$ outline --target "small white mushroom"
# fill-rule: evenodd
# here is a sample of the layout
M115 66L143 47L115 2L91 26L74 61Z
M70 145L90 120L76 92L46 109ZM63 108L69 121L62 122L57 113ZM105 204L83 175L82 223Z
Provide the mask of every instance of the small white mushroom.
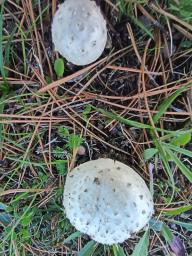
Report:
M66 214L72 225L76 226L76 229L88 235L94 240L100 243L109 245L122 242L130 237L132 233L138 232L141 229L148 223L153 213L153 207L154 207L151 194L144 181L133 169L120 162L109 159L102 159L90 161L80 165L70 172L67 176L64 191L64 198L63 202Z
M106 21L101 13L100 9L93 0L65 0L64 4L59 5L59 7L53 19L52 28L52 36L55 47L58 52L62 55L69 61L76 65L86 65L91 63L98 59L102 53L105 47L107 39L107 34Z

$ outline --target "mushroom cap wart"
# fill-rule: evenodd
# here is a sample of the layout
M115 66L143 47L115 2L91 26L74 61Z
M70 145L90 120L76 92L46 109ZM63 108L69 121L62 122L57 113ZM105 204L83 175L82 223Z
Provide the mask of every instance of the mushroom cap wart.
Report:
M94 240L100 243L109 245L122 242L130 237L132 233L136 232L143 228L149 221L153 213L153 207L154 207L151 194L144 181L133 169L120 162L109 159L98 159L81 164L69 173L67 177L64 192L64 198L63 202L66 214L72 225L76 227L76 229L88 235Z
M53 19L52 28L52 37L56 50L64 57L69 61L76 65L86 65L91 63L98 59L102 53L105 47L107 39L107 33L106 22L100 10L99 6L96 5L95 1L87 0L66 0L63 4L59 5L59 7Z

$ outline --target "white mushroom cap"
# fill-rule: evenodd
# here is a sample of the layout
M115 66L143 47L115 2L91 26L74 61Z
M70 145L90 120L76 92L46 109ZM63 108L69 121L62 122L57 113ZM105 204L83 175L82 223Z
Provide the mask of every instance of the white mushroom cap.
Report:
M98 159L81 164L68 174L66 181L64 192L64 199L63 203L65 208L66 214L72 225L76 226L76 229L88 235L94 240L100 243L109 245L122 242L130 237L132 233L136 232L143 228L149 221L153 213L153 203L151 194L144 181L133 169L120 162L109 159Z
M52 28L52 36L55 47L58 52L62 55L69 61L76 65L85 65L89 64L99 58L103 51L105 47L107 39L107 33L106 22L101 13L100 9L93 0L66 0L63 4L59 5L59 8L56 13L53 19Z

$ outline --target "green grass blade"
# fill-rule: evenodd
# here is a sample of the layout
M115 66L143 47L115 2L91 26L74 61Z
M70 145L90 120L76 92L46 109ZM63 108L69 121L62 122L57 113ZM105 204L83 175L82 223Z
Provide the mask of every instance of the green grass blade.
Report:
M173 216L179 215L183 213L192 209L192 205L186 205L184 206L183 206L171 209L164 211L162 212L166 215Z
M176 146L184 146L191 142L192 136L191 138L192 134L191 132L187 132L189 133L179 134L172 139L171 144L175 145Z
M17 24L18 31L20 32L21 38L22 51L23 59L23 68L25 76L27 73L27 63L26 58L27 60L26 56L26 53L25 40L27 40L27 35L26 37L25 33L22 28L22 26L20 23L19 25Z
M166 149L167 153L168 153L171 158L171 159L177 166L185 177L192 183L192 171L189 170L180 160L172 151L167 148Z
M174 220L168 220L171 222L182 227L183 227L189 231L192 231L192 223L187 223Z
M6 77L3 65L4 65L3 60L3 44L2 46L3 40L3 15L4 5L4 1L0 6L0 72L4 80L6 80Z
M135 17L134 16L132 13L130 16L132 20L136 25L137 26L141 28L141 30L142 30L152 39L154 39L154 37L151 31L145 26L144 25L142 22Z
M29 28L25 33L25 37L27 38L30 33L31 33L35 26L36 26L37 22L39 22L40 18L43 17L44 13L48 10L50 6L49 3L48 3L38 16L36 18L32 24Z
M75 232L68 237L64 240L64 244L65 244L81 236L82 235L80 231L77 231Z
M27 64L26 49L25 42L24 33L21 28L22 33L21 34L21 42L22 48L23 62L23 66L24 74L27 75Z
M165 147L169 147L168 148L175 151L176 152L183 154L187 156L192 157L192 152L183 148L179 147L169 143L163 143L161 144Z
M187 90L187 87L182 87L180 88L173 94L168 98L167 99L163 101L163 103L159 106L158 111L153 117L153 120L154 124L158 122L161 117L167 110L175 99L183 92Z
M3 130L3 125L4 127L3 123L0 123L0 151L2 149L3 141L4 141ZM5 105L3 101L4 101L4 97L3 97L1 98L0 99L0 114L3 114L4 108Z
M126 255L123 249L120 245L113 245L112 247L113 251L113 255L116 256L126 256Z
M167 174L170 179L173 190L172 197L171 197L172 199L175 191L175 184L172 171L169 165L168 159L166 153L165 149L164 148L160 142L156 139L154 134L153 133L152 137L155 145L158 150L160 158L161 158L162 162L166 172L167 172Z
M7 43L5 47L5 56L4 60L6 68L7 67L9 67L10 60L9 55L10 57L11 44L13 40L14 34L15 36L16 28L17 27L15 27L12 32L8 39ZM9 71L5 70L5 75L8 76L8 72Z
M162 234L165 239L168 243L171 243L173 239L173 235L172 232L167 225L163 224L161 231Z
M148 256L148 252L149 240L149 232L148 229L140 240L139 242L136 246L131 256Z
M149 148L145 150L144 153L144 159L147 160L151 159L154 155L155 157L155 154L159 151L155 148Z
M97 246L97 243L94 241L92 240L90 241L82 248L78 254L78 256L91 256L94 252Z
M112 113L104 110L100 108L96 108L92 106L92 108L106 116L112 119L116 120L120 122L136 128L143 129L153 129L153 127L149 125L145 124L135 121L130 120L122 117L116 114L117 113Z
M106 111L106 110L99 108L97 108L91 105L92 109L97 110L95 111L99 112L109 118L113 120L116 120L120 122L130 126L133 127L140 129L148 129L152 131L154 131L154 128L150 125L142 123L136 121L130 120L118 115L118 114ZM156 131L162 132L170 134L175 134L175 132L174 131L170 131L163 129L155 127Z

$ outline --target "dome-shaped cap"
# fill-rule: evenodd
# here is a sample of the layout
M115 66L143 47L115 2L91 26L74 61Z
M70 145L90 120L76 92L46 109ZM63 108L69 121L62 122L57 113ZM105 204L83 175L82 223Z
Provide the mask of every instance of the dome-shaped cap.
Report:
M59 5L59 8L56 13L53 19L52 28L52 36L55 47L58 52L62 55L69 61L76 65L86 65L91 63L98 59L102 53L105 47L107 39L107 33L106 22L101 13L100 9L93 0L66 0L63 4Z
M64 190L64 201L63 201L66 214L72 224L81 232L87 234L94 240L100 243L109 245L122 242L130 237L132 233L136 232L143 228L149 221L153 213L153 203L151 194L144 181L133 169L120 162L109 159L98 159L81 164L68 174Z

